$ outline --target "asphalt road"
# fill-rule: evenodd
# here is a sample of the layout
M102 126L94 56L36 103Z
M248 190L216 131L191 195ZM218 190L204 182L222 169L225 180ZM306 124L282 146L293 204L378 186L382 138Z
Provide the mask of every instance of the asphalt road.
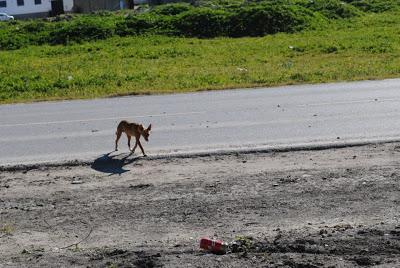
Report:
M104 99L9 105L0 105L0 165L23 164L72 160L91 160L114 150L115 129L120 120L125 119L146 124L152 123L153 129L149 143L142 142L148 155L256 148L367 141L390 140L400 138L400 78L391 80L278 87L272 88L246 89L171 95L128 97ZM120 139L119 152L127 152L126 137Z

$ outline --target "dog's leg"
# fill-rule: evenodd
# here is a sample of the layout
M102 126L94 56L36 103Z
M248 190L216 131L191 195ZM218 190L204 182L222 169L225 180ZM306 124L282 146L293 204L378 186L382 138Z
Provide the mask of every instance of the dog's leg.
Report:
M140 140L137 141L140 148L143 154L143 156L146 156L144 157L148 156L146 155L142 146L140 142Z
M117 130L116 134L115 147L115 151L118 151L117 146L118 148L118 142L121 136L122 132L118 130Z
M136 138L136 142L134 146L131 150L132 154L134 153L137 147L138 143L137 139Z
M127 134L128 143L128 147L130 151L131 149L130 143L131 141L131 136Z

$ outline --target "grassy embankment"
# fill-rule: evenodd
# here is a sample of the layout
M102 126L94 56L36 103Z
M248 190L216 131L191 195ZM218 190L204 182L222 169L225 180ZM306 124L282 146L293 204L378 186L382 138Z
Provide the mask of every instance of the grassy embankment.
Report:
M324 25L294 33L278 33L261 37L243 37L239 38L219 37L211 39L205 39L159 35L115 36L102 40L64 45L29 45L13 50L0 50L0 103L9 103L46 100L103 97L130 94L153 94L244 87L273 86L291 84L390 78L400 76L400 13L395 10L381 13L366 13L346 19L330 20Z

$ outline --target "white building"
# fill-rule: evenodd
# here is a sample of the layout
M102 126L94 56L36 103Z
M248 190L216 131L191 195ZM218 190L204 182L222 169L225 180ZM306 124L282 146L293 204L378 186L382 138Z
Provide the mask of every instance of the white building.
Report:
M28 18L43 17L47 17L52 14L54 15L72 11L74 4L74 0L0 0L0 13L4 12L17 18Z

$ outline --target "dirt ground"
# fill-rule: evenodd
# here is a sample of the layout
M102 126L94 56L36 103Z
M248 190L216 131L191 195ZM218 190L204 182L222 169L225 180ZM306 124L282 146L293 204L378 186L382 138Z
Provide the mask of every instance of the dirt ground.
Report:
M236 153L210 156L161 159L137 158L126 153L101 155L92 165L44 167L27 170L3 170L0 174L0 267L297 267L400 267L400 145L394 143L331 150L244 154ZM217 237L228 242L240 239L242 246L224 255L210 254L199 249L199 238L204 236Z

